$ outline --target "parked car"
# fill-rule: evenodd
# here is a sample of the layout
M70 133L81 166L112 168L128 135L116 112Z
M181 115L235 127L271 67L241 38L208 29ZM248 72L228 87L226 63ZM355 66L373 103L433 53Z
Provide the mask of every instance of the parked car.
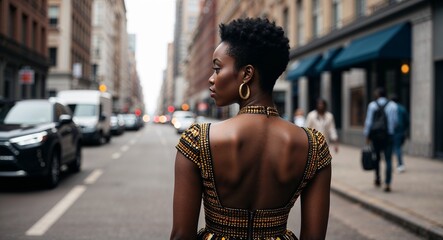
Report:
M110 121L111 125L111 133L114 135L120 135L124 133L125 129L125 122L123 116L120 114L113 114L111 117Z
M194 123L196 122L195 116L192 112L188 111L175 111L172 116L171 122L175 128L177 132L177 133L181 134L182 133L187 129Z
M0 110L0 177L39 177L47 187L51 188L55 187L59 183L61 166L66 164L71 172L79 172L81 168L82 135L80 129L73 121L72 114L69 108L53 100L24 100L20 101L5 103L1 103Z
M128 130L139 130L141 126L140 119L134 114L130 113L128 114L122 114L125 124L125 129Z

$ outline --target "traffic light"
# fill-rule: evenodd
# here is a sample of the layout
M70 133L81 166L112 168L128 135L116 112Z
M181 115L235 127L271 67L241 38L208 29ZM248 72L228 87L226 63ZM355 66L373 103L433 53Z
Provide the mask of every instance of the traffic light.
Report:
M175 107L171 105L172 106L168 106L167 110L170 114L171 113L175 111Z
M137 108L137 110L136 108L134 112L136 116L140 116L141 114L141 110Z

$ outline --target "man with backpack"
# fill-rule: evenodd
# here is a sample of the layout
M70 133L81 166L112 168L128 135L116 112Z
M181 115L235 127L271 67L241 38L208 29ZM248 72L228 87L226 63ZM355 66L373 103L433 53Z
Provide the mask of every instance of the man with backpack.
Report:
M381 187L380 170L381 151L383 153L386 164L385 173L385 185L384 192L391 192L392 168L392 153L394 129L397 119L397 107L396 103L387 99L385 90L382 88L377 88L374 93L376 99L368 104L364 130L364 134L366 138L366 143L371 144L376 154L375 178L374 183L376 187Z

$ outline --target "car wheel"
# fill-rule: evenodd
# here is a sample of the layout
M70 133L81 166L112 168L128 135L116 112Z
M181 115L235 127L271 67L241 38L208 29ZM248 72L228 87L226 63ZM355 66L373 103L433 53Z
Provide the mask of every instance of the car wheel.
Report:
M102 132L101 133L100 131L99 136L97 140L97 144L99 145L102 145L106 143L106 138Z
M109 134L105 137L105 142L108 143L110 142L111 138L111 133L107 133Z
M59 156L57 151L54 151L51 156L51 158L49 164L49 170L47 174L44 178L44 183L46 187L50 189L54 188L58 185L60 178L60 165Z
M69 169L72 173L76 173L80 172L81 168L82 160L82 154L80 145L78 144L76 151L75 157L73 161L69 165Z

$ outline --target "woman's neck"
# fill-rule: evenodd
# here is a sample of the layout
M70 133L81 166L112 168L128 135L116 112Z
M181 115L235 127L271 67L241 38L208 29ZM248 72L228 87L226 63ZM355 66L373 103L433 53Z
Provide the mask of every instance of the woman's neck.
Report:
M275 105L271 94L259 94L252 96L246 100L242 100L242 101L238 103L241 109L242 108L248 106L257 106L274 107Z

